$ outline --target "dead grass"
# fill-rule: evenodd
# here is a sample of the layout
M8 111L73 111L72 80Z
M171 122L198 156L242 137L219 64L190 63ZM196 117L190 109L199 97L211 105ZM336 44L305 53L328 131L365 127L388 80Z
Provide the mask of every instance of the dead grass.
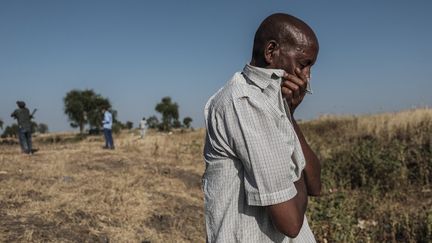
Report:
M361 135L365 136L370 135L379 136L387 140L391 139L400 134L412 134L411 130L420 127L428 127L432 126L432 109L428 108L419 108L417 109L413 109L397 112L382 113L370 115L356 116L340 116L326 115L312 121L308 122L310 125L323 124L331 122L339 125L344 124L352 126L351 132L355 132L355 136ZM350 135L348 132L344 136Z
M80 142L62 141L58 139L49 139L50 136L72 136L55 134L35 138L35 145L39 150L34 156L28 156L21 154L17 145L4 145L0 147L0 241L5 242L141 242L205 242L200 178L203 171L203 163L201 159L203 130L193 132L168 134L163 134L150 132L144 140L139 139L139 135L127 132L115 137L117 149L113 151L101 149L103 142L102 137L90 137Z
M204 130L169 134L149 132L144 140L139 139L139 133L125 132L115 136L116 150L102 150L103 136L79 137L74 134L55 134L41 135L34 139L38 152L32 156L22 155L15 139L0 140L0 242L205 242L202 193L200 186L204 165L202 158ZM328 116L300 124L307 138L322 160L324 189L326 193L319 199L311 200L308 213L317 240L324 242L372 242L376 241L413 242L417 239L429 240L432 234L432 218L430 189L432 133L432 109L418 109L400 112L363 116ZM355 169L362 171L364 163L368 179L352 188L340 184L342 179L350 176ZM406 172L404 187L394 186L384 193L375 188L374 184L392 185L390 179L396 180L403 177L388 177L389 172L398 175ZM379 171L377 178L371 178L370 172Z

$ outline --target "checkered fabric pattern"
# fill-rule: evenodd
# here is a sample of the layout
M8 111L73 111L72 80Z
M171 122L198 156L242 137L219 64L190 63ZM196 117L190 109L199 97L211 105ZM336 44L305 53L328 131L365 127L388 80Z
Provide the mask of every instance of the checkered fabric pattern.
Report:
M293 182L299 179L306 162L301 147L291 122L288 107L283 101L281 94L281 77L285 74L283 70L257 68L247 64L241 73L236 73L230 81L214 95L208 101L205 108L205 115L207 132L204 153L206 168L203 178L203 188L205 199L205 211L207 242L235 242L256 243L275 242L316 242L305 217L301 231L295 239L290 239L275 229L267 212L265 206L277 204L289 200L295 196L297 192Z

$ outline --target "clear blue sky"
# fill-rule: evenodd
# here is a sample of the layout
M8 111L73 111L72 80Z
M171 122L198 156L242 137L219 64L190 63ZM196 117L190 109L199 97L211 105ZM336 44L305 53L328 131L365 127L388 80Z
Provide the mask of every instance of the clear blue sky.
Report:
M234 1L165 0L153 1L40 0L36 1L1 0L0 7L0 116L8 126L13 122L8 116L16 108L15 100L25 100L30 109L37 108L36 121L46 123L52 131L72 130L63 109L62 99L70 89L92 89L110 99L122 122L131 120L136 124L144 116L156 114L154 108L163 96L169 96L180 105L180 117L191 116L195 127L203 127L203 106L210 96L250 60L253 37L260 22L267 16L276 12L290 13L304 20L315 30L320 42L320 54L313 70L312 86L314 94L307 97L297 112L297 118L311 119L323 114L358 114L400 110L420 106L432 106L432 46L432 1L365 0L351 1L311 1L307 0L285 1L278 0Z

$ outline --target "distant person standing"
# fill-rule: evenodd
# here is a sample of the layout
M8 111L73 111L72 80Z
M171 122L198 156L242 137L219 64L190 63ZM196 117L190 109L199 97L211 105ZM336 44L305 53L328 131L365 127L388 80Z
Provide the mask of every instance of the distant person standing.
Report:
M111 112L110 113L106 107L104 107L102 111L103 111L104 115L103 122L103 126L105 142L105 146L102 148L107 149L114 149L114 146L112 134L112 130L113 120Z
M144 137L148 127L147 122L145 117L144 116L140 122L140 127L141 139L145 138Z
M23 153L32 154L33 152L32 148L31 131L31 120L33 116L31 115L29 110L26 106L25 102L21 101L17 101L16 103L18 107L11 115L14 119L17 119L19 130L18 132L20 145L21 145L21 149Z

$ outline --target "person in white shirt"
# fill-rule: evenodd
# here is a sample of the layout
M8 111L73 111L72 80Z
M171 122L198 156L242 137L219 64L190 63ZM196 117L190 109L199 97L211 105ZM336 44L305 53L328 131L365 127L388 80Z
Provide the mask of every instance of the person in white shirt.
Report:
M144 116L140 122L140 129L141 139L143 139L147 130L148 127L147 122L145 117Z

